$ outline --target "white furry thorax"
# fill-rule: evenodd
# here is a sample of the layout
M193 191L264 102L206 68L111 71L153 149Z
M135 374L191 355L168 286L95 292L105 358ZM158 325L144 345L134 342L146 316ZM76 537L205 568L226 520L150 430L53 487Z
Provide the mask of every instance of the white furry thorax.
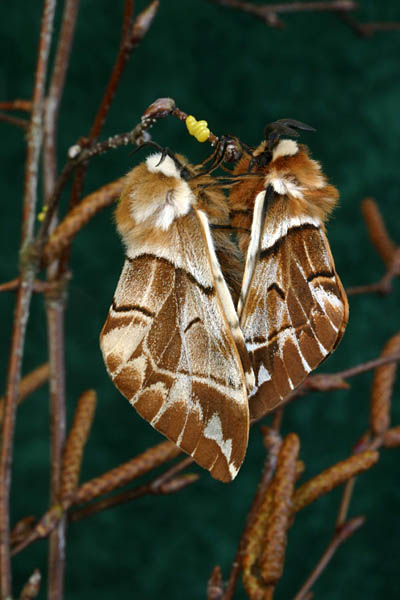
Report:
M150 173L161 174L167 177L175 180L171 186L167 191L165 185L160 186L160 194L155 193L148 200L145 206L141 203L139 206L135 201L139 192L140 194L140 187L131 191L129 195L132 202L130 208L130 212L132 217L136 223L140 224L151 218L153 226L162 230L167 231L175 220L187 214L196 202L196 200L187 182L183 180L177 166L174 161L170 156L165 156L161 161L162 153L157 153L149 156L146 160L146 167Z

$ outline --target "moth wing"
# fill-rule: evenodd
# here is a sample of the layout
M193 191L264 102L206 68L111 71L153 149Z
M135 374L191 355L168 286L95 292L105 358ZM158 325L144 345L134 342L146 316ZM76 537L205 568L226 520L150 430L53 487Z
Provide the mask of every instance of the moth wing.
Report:
M348 318L348 303L342 284L336 272L332 256L322 223L317 219L304 214L294 215L288 212L286 197L273 193L269 195L267 190L268 201L264 223L261 229L259 255L255 262L241 315L240 323L256 376L256 388L249 396L250 418L258 418L275 408L284 401L293 389L334 350L342 337Z
M108 371L115 385L137 410L152 426L174 442L217 479L228 482L234 478L244 458L248 440L249 418L246 386L240 359L217 294L207 251L198 217L192 212L172 224L168 233L169 247L160 247L150 242L139 250L129 252L108 317L101 334L101 346Z

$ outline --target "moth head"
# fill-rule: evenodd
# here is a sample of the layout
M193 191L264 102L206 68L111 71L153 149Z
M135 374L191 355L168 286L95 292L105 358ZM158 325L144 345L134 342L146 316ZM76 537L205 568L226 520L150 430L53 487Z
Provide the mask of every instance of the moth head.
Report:
M116 214L117 226L123 237L136 227L155 230L168 231L174 221L189 213L192 207L197 201L186 180L188 176L188 168L178 158L168 153L157 152L148 156L145 162L132 170L126 177L125 185Z

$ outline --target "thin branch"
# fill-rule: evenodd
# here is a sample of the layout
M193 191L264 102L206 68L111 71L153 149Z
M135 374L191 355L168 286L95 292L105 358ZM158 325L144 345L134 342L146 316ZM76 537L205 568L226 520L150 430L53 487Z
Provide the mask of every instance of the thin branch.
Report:
M371 389L370 414L370 423L371 431L374 436L378 436L383 435L390 425L390 418L391 400L397 368L397 363L391 363L386 365L378 367L375 371ZM398 333L390 338L383 348L382 357L390 356L397 352L400 353L400 333Z
M48 202L46 212L37 236L35 244L36 253L40 256L43 245L46 243L49 233L49 226L53 215L65 186L77 166L96 156L103 154L108 151L131 144L142 138L144 133L153 123L146 121L138 124L134 129L129 132L115 135L102 142L97 143L90 147L84 148L78 145L71 147L69 153L70 159L65 165L56 183L54 191Z
M13 101L1 101L0 104L0 110L19 110L27 112L31 112L32 108L32 101L28 100L23 100L17 99Z
M165 441L147 450L130 460L105 473L82 484L76 491L74 498L74 503L80 503L87 502L121 487L133 480L179 455L181 451L176 445L169 441Z
M74 35L79 7L79 0L66 0L63 12L61 28L58 40L51 78L50 79L49 91L45 106L44 123L44 153L46 158L43 162L44 176L44 186L45 198L49 198L54 189L57 172L56 154L57 138L57 120L65 82Z
M380 457L376 450L366 450L351 456L326 469L311 479L301 485L295 492L293 499L293 511L297 512L303 509L333 489L341 485L356 475L374 466Z
M63 452L63 462L61 475L60 498L63 506L69 506L78 485L84 448L90 432L96 406L97 398L94 390L87 390L79 398L75 412L73 422L66 440Z
M17 293L7 381L0 462L0 553L1 597L6 598L12 595L11 569L10 564L10 520L9 509L14 430L23 352L30 303L35 275L35 267L33 263L26 262L21 265L21 285ZM51 41L56 0L45 0L43 11L33 97L31 119L28 135L25 177L24 200L22 232L22 248L28 247L32 240L37 194L38 170L42 136L42 119L46 73Z
M114 203L120 197L124 184L125 178L121 178L106 185L92 193L82 200L77 206L72 209L54 231L43 250L42 261L44 265L48 264L62 253L64 249L68 247L77 233L102 209Z
M250 531L260 507L267 493L276 468L278 455L282 441L279 432L281 422L281 418L274 418L274 428L263 428L264 442L267 447L268 453L263 468L258 486L250 509L246 518L245 524L239 542L235 557L232 564L231 570L223 598L225 600L232 600L235 592L242 565L242 555L247 542Z
M334 0L322 2L299 2L283 3L259 5L248 2L243 2L239 0L210 0L214 3L222 6L239 10L246 13L251 14L260 19L266 24L273 27L282 27L283 23L278 17L279 14L298 12L308 12L312 11L321 12L346 12L358 8L358 3L348 0Z
M133 51L140 43L150 28L158 9L159 4L159 0L153 0L137 17L132 27L131 25L134 3L129 0L125 0L121 41L117 57L108 82L105 93L101 102L88 137L86 142L90 144L97 140L104 124L124 71ZM83 164L77 171L75 175L71 197L71 207L74 207L78 202L82 194L84 180L87 166Z
M18 405L22 403L26 398L40 387L46 383L49 377L49 363L44 363L26 375L21 379L19 388ZM0 423L3 418L4 402L4 398L0 398Z
M396 247L388 232L378 204L372 197L366 197L361 204L361 211L367 228L368 234L373 245L385 264L389 268L392 262Z
M55 291L58 286L59 288L59 282L49 282L38 279L35 279L33 283L33 292L40 293L50 292ZM11 291L17 291L19 288L21 283L21 279L22 278L18 277L10 281L0 284L0 292Z
M391 262L386 273L381 280L375 283L347 288L346 291L348 295L358 295L368 293L376 293L384 295L391 293L392 289L392 282L394 278L400 275L400 247L395 249L391 259Z
M308 593L327 565L330 561L340 545L350 537L364 524L365 518L361 516L352 519L347 522L338 530L337 530L332 539L315 568L293 600L305 600Z
M39 570L35 568L35 570L22 590L18 600L32 600L37 597L40 589L41 579L41 574Z
M65 440L66 424L65 359L65 343L64 320L65 298L62 293L55 296L46 294L46 311L48 326L48 336L50 375L50 501L52 506L59 501L62 469L62 452ZM48 594L49 600L60 600L63 596L63 590L65 563L65 543L66 519L62 518L55 530L51 533L49 543L48 584Z
M133 489L122 492L79 509L75 510L70 513L70 521L77 521L116 506L122 505L145 495L163 495L179 491L198 480L199 476L196 474L186 474L179 479L174 476L193 462L191 456L183 459L160 476L148 483ZM174 483L178 480L178 486Z
M0 121L8 123L12 125L15 125L24 129L28 129L29 125L29 121L26 119L15 117L7 114L3 112L0 112Z

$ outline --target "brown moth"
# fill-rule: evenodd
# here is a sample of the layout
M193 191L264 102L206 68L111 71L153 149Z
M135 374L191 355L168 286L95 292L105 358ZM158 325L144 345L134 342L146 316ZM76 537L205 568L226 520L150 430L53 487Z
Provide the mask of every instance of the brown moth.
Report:
M221 230L213 242L209 224L227 222L229 212L225 198L215 185L211 176L198 174L180 158L156 152L128 174L115 217L118 229L126 249L126 259L108 316L100 336L100 345L108 372L113 382L143 418L192 457L215 478L227 482L236 476L246 453L249 427L248 392L254 385L254 377L230 290L222 274L217 253L226 269L233 273L238 265L237 253ZM237 275L230 275L232 290L237 286Z
M310 157L307 147L289 139L279 139L281 131L298 136L294 128L309 128L298 122L286 120L269 125L267 139L250 156L242 158L235 167L235 174L251 172L260 176L239 181L232 186L229 198L233 226L238 229L239 244L246 258L241 294L238 305L240 324L256 378L256 386L249 394L250 417L255 420L280 405L297 386L335 349L343 334L348 320L348 304L345 292L336 272L324 225L339 197L336 188L328 184L319 164Z

